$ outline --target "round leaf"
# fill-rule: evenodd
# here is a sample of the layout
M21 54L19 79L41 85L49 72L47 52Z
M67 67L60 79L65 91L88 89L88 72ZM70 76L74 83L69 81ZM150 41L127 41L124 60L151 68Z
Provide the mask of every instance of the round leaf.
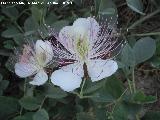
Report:
M105 15L108 14L106 15L110 14L108 15L113 15L117 13L116 7L114 3L110 0L101 0L99 8L99 12L98 10L99 14Z
M2 13L11 18L12 19L16 19L17 18L19 13L17 9L15 8L17 7L11 7L5 8L7 7L2 7Z
M92 99L93 100L97 102L112 102L112 101L117 99L121 96L124 91L123 83L119 80L118 81L115 77L112 77L108 78L105 82L105 83L102 88L90 95L93 96Z
M137 65L139 63L141 63L147 60L152 57L156 50L156 45L155 40L149 37L146 37L142 38L136 42L133 48L133 49L135 56L136 61Z
M18 29L14 26L9 26L7 30L6 28L5 32L4 30L1 35L3 36L1 37L9 38L16 37L14 36L19 36L21 34Z
M27 19L26 20L24 24L25 34L26 36L29 35L33 34L38 28L38 23L36 22L35 21L32 17L30 17Z
M50 98L54 98L58 99L63 98L67 96L67 93L65 92L61 89L52 85L53 84L46 84L45 88L44 92L45 90L45 95Z
M77 120L95 120L94 117L89 114L82 112L80 113L78 113L77 116Z
M39 108L40 104L40 101L33 97L27 96L23 97L21 100L20 98L20 102L19 100L21 106L28 110L37 110L35 109Z
M135 56L133 50L129 45L130 44L126 44L123 49L122 52L121 57L121 61L124 65L129 66L135 66Z
M38 110L35 114L34 113L33 120L49 120L49 116L46 110L42 109Z
M151 112L147 112L142 119L145 120L160 120L160 111L149 111Z
M129 7L134 11L143 15L144 15L143 10L143 5L141 0L126 0L128 7Z
M14 114L19 111L20 107L18 103L18 100L14 98L2 96L0 96L0 119L3 120L8 120L8 118L9 116Z

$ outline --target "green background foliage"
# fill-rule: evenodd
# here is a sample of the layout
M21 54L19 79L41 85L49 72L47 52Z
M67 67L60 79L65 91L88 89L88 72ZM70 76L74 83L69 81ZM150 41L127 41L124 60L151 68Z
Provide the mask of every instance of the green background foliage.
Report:
M155 94L145 94L145 91L137 88L137 77L135 76L140 67L147 64L146 69L150 71L154 70L157 72L160 68L160 18L160 4L159 0L79 0L72 0L73 4L63 4L64 0L41 0L44 4L33 5L26 2L33 2L33 0L24 0L25 5L10 4L4 5L0 5L0 43L1 41L0 48L0 120L142 120L160 120L160 115L159 110L151 110L145 109L146 104L153 105L159 100L159 95ZM19 79L14 73L14 68L15 60L19 57L15 55L15 48L20 48L28 41L33 41L39 39L46 39L49 35L48 26L53 27L57 32L64 26L72 24L74 20L80 17L98 16L100 15L108 19L112 19L111 24L118 22L117 28L119 28L118 32L120 36L125 42L121 51L115 58L119 65L119 69L116 74L97 82L93 82L88 78L83 88L83 94L79 94L80 89L78 89L72 93L67 93L58 87L54 86L49 82L42 86L37 87L33 86L28 83L29 79ZM47 2L58 2L58 5L47 5ZM153 75L156 76L154 71ZM117 13L119 16L117 19Z

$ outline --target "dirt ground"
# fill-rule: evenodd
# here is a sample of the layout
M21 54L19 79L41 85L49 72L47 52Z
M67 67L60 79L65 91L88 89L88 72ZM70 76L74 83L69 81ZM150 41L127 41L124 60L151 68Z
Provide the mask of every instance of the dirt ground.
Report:
M160 109L160 75L158 70L148 70L144 69L143 71L141 70L136 71L135 74L136 85L137 89L139 89L143 91L146 95L150 95L157 96L157 102L153 103L154 104L150 104L146 106L145 107L146 110L157 111L159 111Z

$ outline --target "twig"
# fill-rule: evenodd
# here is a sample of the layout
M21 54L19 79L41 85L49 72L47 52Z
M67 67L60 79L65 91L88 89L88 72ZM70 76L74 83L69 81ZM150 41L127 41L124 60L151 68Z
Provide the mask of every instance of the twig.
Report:
M84 98L83 97L83 90L85 83L86 79L85 77L82 83L82 86L80 92L80 97Z
M160 12L160 8L158 9L153 12L149 14L144 17L143 17L134 23L130 26L129 25L128 29L132 29L138 25L139 24L143 22L153 16Z
M40 108L39 106L39 111L41 109L47 97L48 96L45 96L41 103Z
M135 74L134 69L133 67L132 74L132 80L134 93L136 93L136 89L135 80Z
M128 36L140 36L138 37L146 36L159 35L160 35L160 32L153 32L149 33L145 33L137 34L132 34Z

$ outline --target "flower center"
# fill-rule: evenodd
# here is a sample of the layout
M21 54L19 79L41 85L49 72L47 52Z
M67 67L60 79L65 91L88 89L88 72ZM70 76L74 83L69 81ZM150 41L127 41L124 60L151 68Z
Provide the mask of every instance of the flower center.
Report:
M76 45L77 51L81 60L85 60L87 56L88 52L89 47L88 49L88 47L89 45L87 40L85 39L78 39Z
M37 61L39 65L39 66L44 67L46 59L46 54L44 52L37 55Z

